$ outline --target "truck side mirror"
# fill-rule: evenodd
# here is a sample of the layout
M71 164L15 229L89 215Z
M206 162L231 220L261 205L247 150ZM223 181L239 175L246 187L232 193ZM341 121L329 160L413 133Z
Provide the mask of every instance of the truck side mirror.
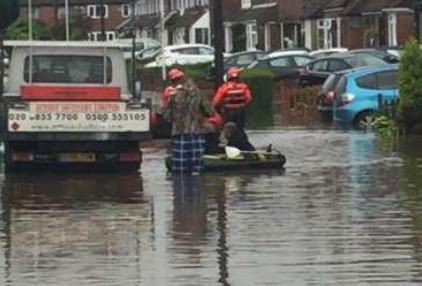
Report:
M135 82L135 86L134 97L137 98L141 98L142 90L142 85L141 81L137 81Z

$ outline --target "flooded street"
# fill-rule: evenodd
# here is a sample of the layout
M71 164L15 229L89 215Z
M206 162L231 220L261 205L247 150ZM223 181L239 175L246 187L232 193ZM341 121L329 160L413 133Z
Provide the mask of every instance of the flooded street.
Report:
M166 150L150 148L145 150L142 174L29 174L1 176L2 184L0 212L0 286L83 285L184 285L285 285L292 286L315 285L421 285L422 279L422 138L409 138L389 147L372 134L326 130L279 129L251 132L251 140L257 147L272 144L287 156L286 171L208 174L198 177L170 177L166 173L163 161Z

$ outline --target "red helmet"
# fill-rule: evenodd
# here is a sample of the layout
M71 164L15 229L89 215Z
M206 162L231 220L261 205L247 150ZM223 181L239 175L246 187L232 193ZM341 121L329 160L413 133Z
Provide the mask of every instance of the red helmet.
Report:
M177 68L172 68L168 73L168 77L170 80L174 80L184 78L185 76L184 72Z
M238 78L240 74L241 70L235 67L231 67L227 72L227 78L228 80L234 78Z

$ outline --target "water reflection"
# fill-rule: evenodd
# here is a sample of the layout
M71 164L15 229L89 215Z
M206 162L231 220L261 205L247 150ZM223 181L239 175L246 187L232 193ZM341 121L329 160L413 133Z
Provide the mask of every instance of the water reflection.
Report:
M46 285L67 285L63 281L80 280L113 283L118 283L121 278L103 274L104 268L114 269L117 273L124 273L127 279L139 278L140 267L134 254L139 253L141 234L146 229L147 211L141 211L147 207L143 197L142 179L136 174L103 175L99 174L82 175L16 175L6 176L2 186L2 224L1 231L4 237L5 271L4 269L5 285L27 285L31 283Z
M23 175L7 176L2 185L0 212L0 285L14 286L125 285L181 285L222 286L235 285L287 285L292 286L315 285L392 285L396 286L419 285L422 281L422 160L421 139L400 141L392 151L380 149L378 138L370 134L327 131L284 130L280 131L258 131L250 135L257 146L268 144L269 139L289 157L286 172L262 172L206 174L202 176L166 177L163 159L164 149L147 151L141 176L121 174L77 175Z

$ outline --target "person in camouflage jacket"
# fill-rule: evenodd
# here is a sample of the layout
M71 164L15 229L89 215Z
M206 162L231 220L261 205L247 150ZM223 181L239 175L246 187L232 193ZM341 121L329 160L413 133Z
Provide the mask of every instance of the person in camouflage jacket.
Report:
M192 80L184 78L176 88L178 90L169 98L167 103L164 107L163 115L165 119L172 123L172 173L191 172L198 175L203 169L203 158L205 145L204 128L204 121L206 117L210 117L214 115L214 111L210 102L205 98Z

